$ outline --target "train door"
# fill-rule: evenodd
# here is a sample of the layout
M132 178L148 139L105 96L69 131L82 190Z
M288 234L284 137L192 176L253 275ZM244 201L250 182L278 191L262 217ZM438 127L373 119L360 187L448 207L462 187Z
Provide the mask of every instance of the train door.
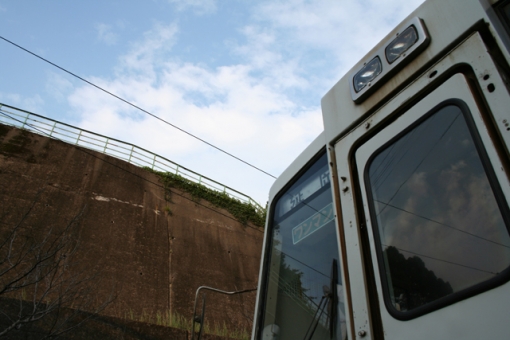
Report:
M480 339L487 337L506 338L510 332L508 317L510 310L510 192L508 160L510 108L509 92L479 33L474 33L446 56L380 109L334 144L339 178L343 179L338 191L342 208L352 304L352 337L395 339L445 339L449 338Z

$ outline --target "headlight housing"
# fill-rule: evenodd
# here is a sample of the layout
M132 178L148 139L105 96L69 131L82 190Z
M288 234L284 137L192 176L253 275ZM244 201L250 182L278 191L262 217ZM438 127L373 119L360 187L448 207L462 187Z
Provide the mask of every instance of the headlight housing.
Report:
M430 39L424 23L420 18L415 17L400 25L394 33L387 38L387 43L383 42L352 69L350 73L350 88L352 100L358 105L362 102L374 91L381 86L394 74L399 71L429 45Z
M406 29L395 39L386 47L385 52L386 57L387 61L391 64L401 56L418 41L418 33L413 24Z
M355 91L358 92L360 91L368 85L370 85L373 80L382 72L382 65L381 61L379 57L375 57L362 68L353 78L353 83Z

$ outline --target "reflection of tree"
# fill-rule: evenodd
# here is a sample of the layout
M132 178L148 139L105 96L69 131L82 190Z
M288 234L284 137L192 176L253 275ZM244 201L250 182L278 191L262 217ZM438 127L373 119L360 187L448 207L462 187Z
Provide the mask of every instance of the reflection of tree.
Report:
M285 260L285 254L282 253L281 265L279 274L281 283L285 283L282 285L280 285L280 290L281 289L291 297L296 297L302 300L306 293L307 289L303 287L302 276L303 278L303 272L288 265Z
M281 240L277 236L280 232L280 224L274 226L273 237L273 250L279 254L280 267L277 275L278 279L278 284L279 290L283 291L289 296L297 301L302 301L304 296L306 296L305 292L308 290L303 287L302 278L304 274L299 270L289 265L286 260L286 255L281 249ZM293 257L289 256L290 258L294 259Z
M324 327L326 327L331 311L330 312L331 305L326 309L326 302L322 305L324 297L333 289L326 285L321 287L325 296L311 296L311 288L306 288L303 279L304 273L298 269L293 268L285 262L285 258L286 254L282 254L282 260L280 268L279 285L279 289L293 300L297 306L301 306L307 313L309 316L317 315L319 309L322 311L318 318ZM316 316L314 316L313 320L314 322ZM325 277L329 279L329 275ZM318 273L325 275L319 272Z
M428 303L453 293L450 283L438 278L434 272L426 268L425 264L421 258L417 256L410 257L406 259L403 254L400 253L396 247L390 246L384 251L384 255L387 260L391 277L391 281L397 309L402 310L411 310Z

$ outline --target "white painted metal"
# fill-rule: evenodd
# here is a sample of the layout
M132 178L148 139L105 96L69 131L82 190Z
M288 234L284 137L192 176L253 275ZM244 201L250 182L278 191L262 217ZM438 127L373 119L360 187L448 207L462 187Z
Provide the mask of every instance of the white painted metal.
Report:
M495 38L506 58L510 60L510 55L507 49L507 35L498 35L494 28L494 24L487 12L492 12L486 0L429 0L424 3L368 53L368 57L363 59L352 68L356 71L378 51L384 48L394 37L396 33L405 28L408 21L415 17L422 19L428 30L431 40L429 46L419 55L387 81L374 93L359 105L353 102L350 91L351 72L340 80L322 99L322 110L327 143L332 144L351 129L363 119L372 113L374 109L390 96L394 95L394 91L414 78L426 68L430 67L431 61L444 55L455 43L469 32L476 23L483 22L487 25L489 30L493 30Z
M351 157L355 146L367 134L380 125L391 115L400 114L399 109L405 102L421 94L423 90L432 88L436 79L456 65L465 63L471 65L490 107L508 148L510 146L509 133L502 122L510 116L507 110L510 105L507 89L497 71L479 35L474 34L445 58L426 72L412 84L335 144L335 151L339 178L343 176L349 178L344 186L353 186L352 176L353 172ZM417 321L398 322L385 312L383 300L378 301L382 311L386 339L418 338L419 334L427 334L428 338L444 338L466 328L469 323L465 324L466 319L470 321L472 325L476 325L476 316L480 309L475 304L483 305L498 299L496 291L503 294L500 299L510 298L510 287L507 285L458 304L467 311L462 317L464 328L460 330L461 325L453 321L441 322L432 315L439 315L447 320L452 310L447 308L422 317ZM367 329L370 324L369 307L365 285L359 284L366 281L359 242L359 225L364 224L370 225L369 214L365 205L367 221L358 221L352 190L344 191L340 189L344 225L347 239L353 241L347 243L347 255L352 296L354 321L357 330ZM445 83L431 95L411 109L424 114L444 99L460 98L469 103L472 113L478 110L465 81L456 79ZM495 168L499 180L505 187L506 196L510 195L508 178L493 148L487 148L491 158L496 163ZM386 141L411 122L404 123L408 117L406 113L395 122L403 125L394 128L390 134L382 138ZM506 314L510 313L510 300L487 309L486 313L491 310ZM370 154L366 149L360 149L358 174L363 172L362 168ZM491 145L491 141L479 115L477 119L486 146ZM498 317L491 317L483 322L497 328ZM482 78L488 74L490 81L495 87L495 91L491 93L487 88L488 82ZM372 257L376 258L373 238L370 238ZM376 148L384 142L379 138L371 142ZM482 329L478 328L471 332L479 337ZM374 264L375 276L379 278L378 265ZM377 279L378 291L381 292L381 282ZM434 71L438 73L431 79L429 75ZM502 331L509 332L510 328L505 327ZM427 323L430 319L434 320L433 324ZM360 192L365 192L363 185ZM457 310L456 315L463 315ZM369 236L374 235L369 230ZM417 119L413 116L412 121ZM371 338L369 333L367 339Z
M381 314L386 339L402 339L411 337L418 338L421 334L433 339L460 337L464 339L481 339L487 334L487 327L494 330L493 334L498 338L510 333L510 324L501 322L500 315L507 315L510 311L510 285L505 285L479 295L409 321L400 321L393 318L385 308L382 293L381 279L378 267L374 262ZM417 104L396 122L377 135L359 149L356 153L358 173L362 174L369 158L373 152L386 142L426 113L434 106L448 99L459 98L466 102L475 119L485 145L491 145L491 140L484 128L483 122L465 79L462 75L456 74L432 93ZM497 158L493 148L487 148L496 170L498 177L508 183L505 179L506 175L502 170L502 164ZM369 216L367 201L365 194L366 188L360 179L361 188L366 216ZM375 244L373 238L370 238L372 257L376 258ZM370 218L366 221L370 237L374 233ZM510 192L508 185L504 190L508 196ZM478 323L483 320L484 327L479 327Z

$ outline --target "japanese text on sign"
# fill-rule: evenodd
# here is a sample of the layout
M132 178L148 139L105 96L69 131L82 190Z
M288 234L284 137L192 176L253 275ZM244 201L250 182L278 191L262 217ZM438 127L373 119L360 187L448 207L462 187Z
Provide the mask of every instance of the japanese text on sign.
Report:
M294 245L312 234L334 219L333 204L331 203L321 209L316 213L297 226L292 229L292 237Z

